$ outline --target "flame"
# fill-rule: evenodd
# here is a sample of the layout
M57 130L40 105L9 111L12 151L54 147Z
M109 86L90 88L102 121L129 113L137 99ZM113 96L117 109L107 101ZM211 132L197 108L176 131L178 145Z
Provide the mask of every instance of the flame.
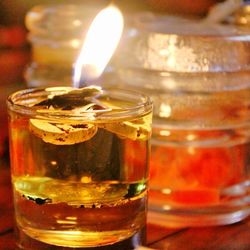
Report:
M104 9L99 12L93 21L88 31L84 42L78 58L75 65L73 80L75 87L80 87L81 80L84 82L96 80L101 75L112 56L119 42L120 38L122 34L124 24L123 17L120 11L116 6L110 5Z

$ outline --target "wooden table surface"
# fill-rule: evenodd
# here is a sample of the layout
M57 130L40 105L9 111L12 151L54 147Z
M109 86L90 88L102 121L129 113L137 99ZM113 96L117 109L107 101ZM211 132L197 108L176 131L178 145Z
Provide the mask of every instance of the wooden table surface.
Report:
M250 250L250 218L242 222L227 226L200 228L193 228L171 229L166 227L158 226L157 223L147 225L147 246L154 249L179 250ZM12 200L9 168L2 163L0 166L0 250L14 250L15 248L14 230L13 209L13 205Z

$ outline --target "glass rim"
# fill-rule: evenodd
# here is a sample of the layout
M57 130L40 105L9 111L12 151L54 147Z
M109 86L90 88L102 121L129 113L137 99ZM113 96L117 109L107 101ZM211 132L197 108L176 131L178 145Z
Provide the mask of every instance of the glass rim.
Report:
M147 95L135 90L129 90L121 88L113 87L105 87L101 88L102 92L99 96L106 94L110 95L119 94L125 97L130 96L137 100L132 106L128 107L122 107L112 108L101 110L86 110L79 112L72 112L72 110L67 110L49 111L48 109L44 110L40 110L36 107L32 106L28 106L28 103L20 104L16 103L25 97L23 101L27 100L32 97L38 97L37 93L41 95L47 96L51 93L55 93L61 90L75 90L79 88L60 86L62 87L55 87L29 88L20 90L13 93L8 96L7 101L7 106L8 112L10 111L15 112L19 114L35 117L42 119L51 119L55 120L62 119L83 121L84 120L96 122L105 120L109 119L114 120L130 120L137 117L143 116L153 111L153 103L150 97Z

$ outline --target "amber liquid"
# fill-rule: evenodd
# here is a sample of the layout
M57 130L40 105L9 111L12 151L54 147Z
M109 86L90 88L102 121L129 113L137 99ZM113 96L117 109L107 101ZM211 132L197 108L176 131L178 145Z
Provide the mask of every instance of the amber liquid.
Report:
M64 119L63 122L56 122L44 119L31 118L27 116L21 116L13 112L10 116L10 140L12 175L15 208L17 225L19 230L31 238L44 243L55 246L79 248L105 246L114 244L130 238L145 227L146 215L150 124L147 124L149 114L127 120L112 121L86 123Z
M99 182L94 184L83 184L79 182L59 181L54 179L29 177L23 177L14 179L15 189L16 211L18 225L28 236L53 245L63 246L80 247L98 246L110 244L129 238L139 230L145 223L145 184L141 183L128 184Z

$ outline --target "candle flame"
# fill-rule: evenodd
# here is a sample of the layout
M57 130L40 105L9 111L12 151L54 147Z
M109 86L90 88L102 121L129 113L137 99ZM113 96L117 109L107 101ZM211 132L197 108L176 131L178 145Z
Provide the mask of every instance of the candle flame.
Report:
M75 87L80 87L81 82L85 82L92 81L100 77L113 54L119 42L120 38L122 34L124 24L123 17L119 9L112 5L109 6L99 12L93 21L87 33L83 46L81 50L78 58L75 65L73 80Z

